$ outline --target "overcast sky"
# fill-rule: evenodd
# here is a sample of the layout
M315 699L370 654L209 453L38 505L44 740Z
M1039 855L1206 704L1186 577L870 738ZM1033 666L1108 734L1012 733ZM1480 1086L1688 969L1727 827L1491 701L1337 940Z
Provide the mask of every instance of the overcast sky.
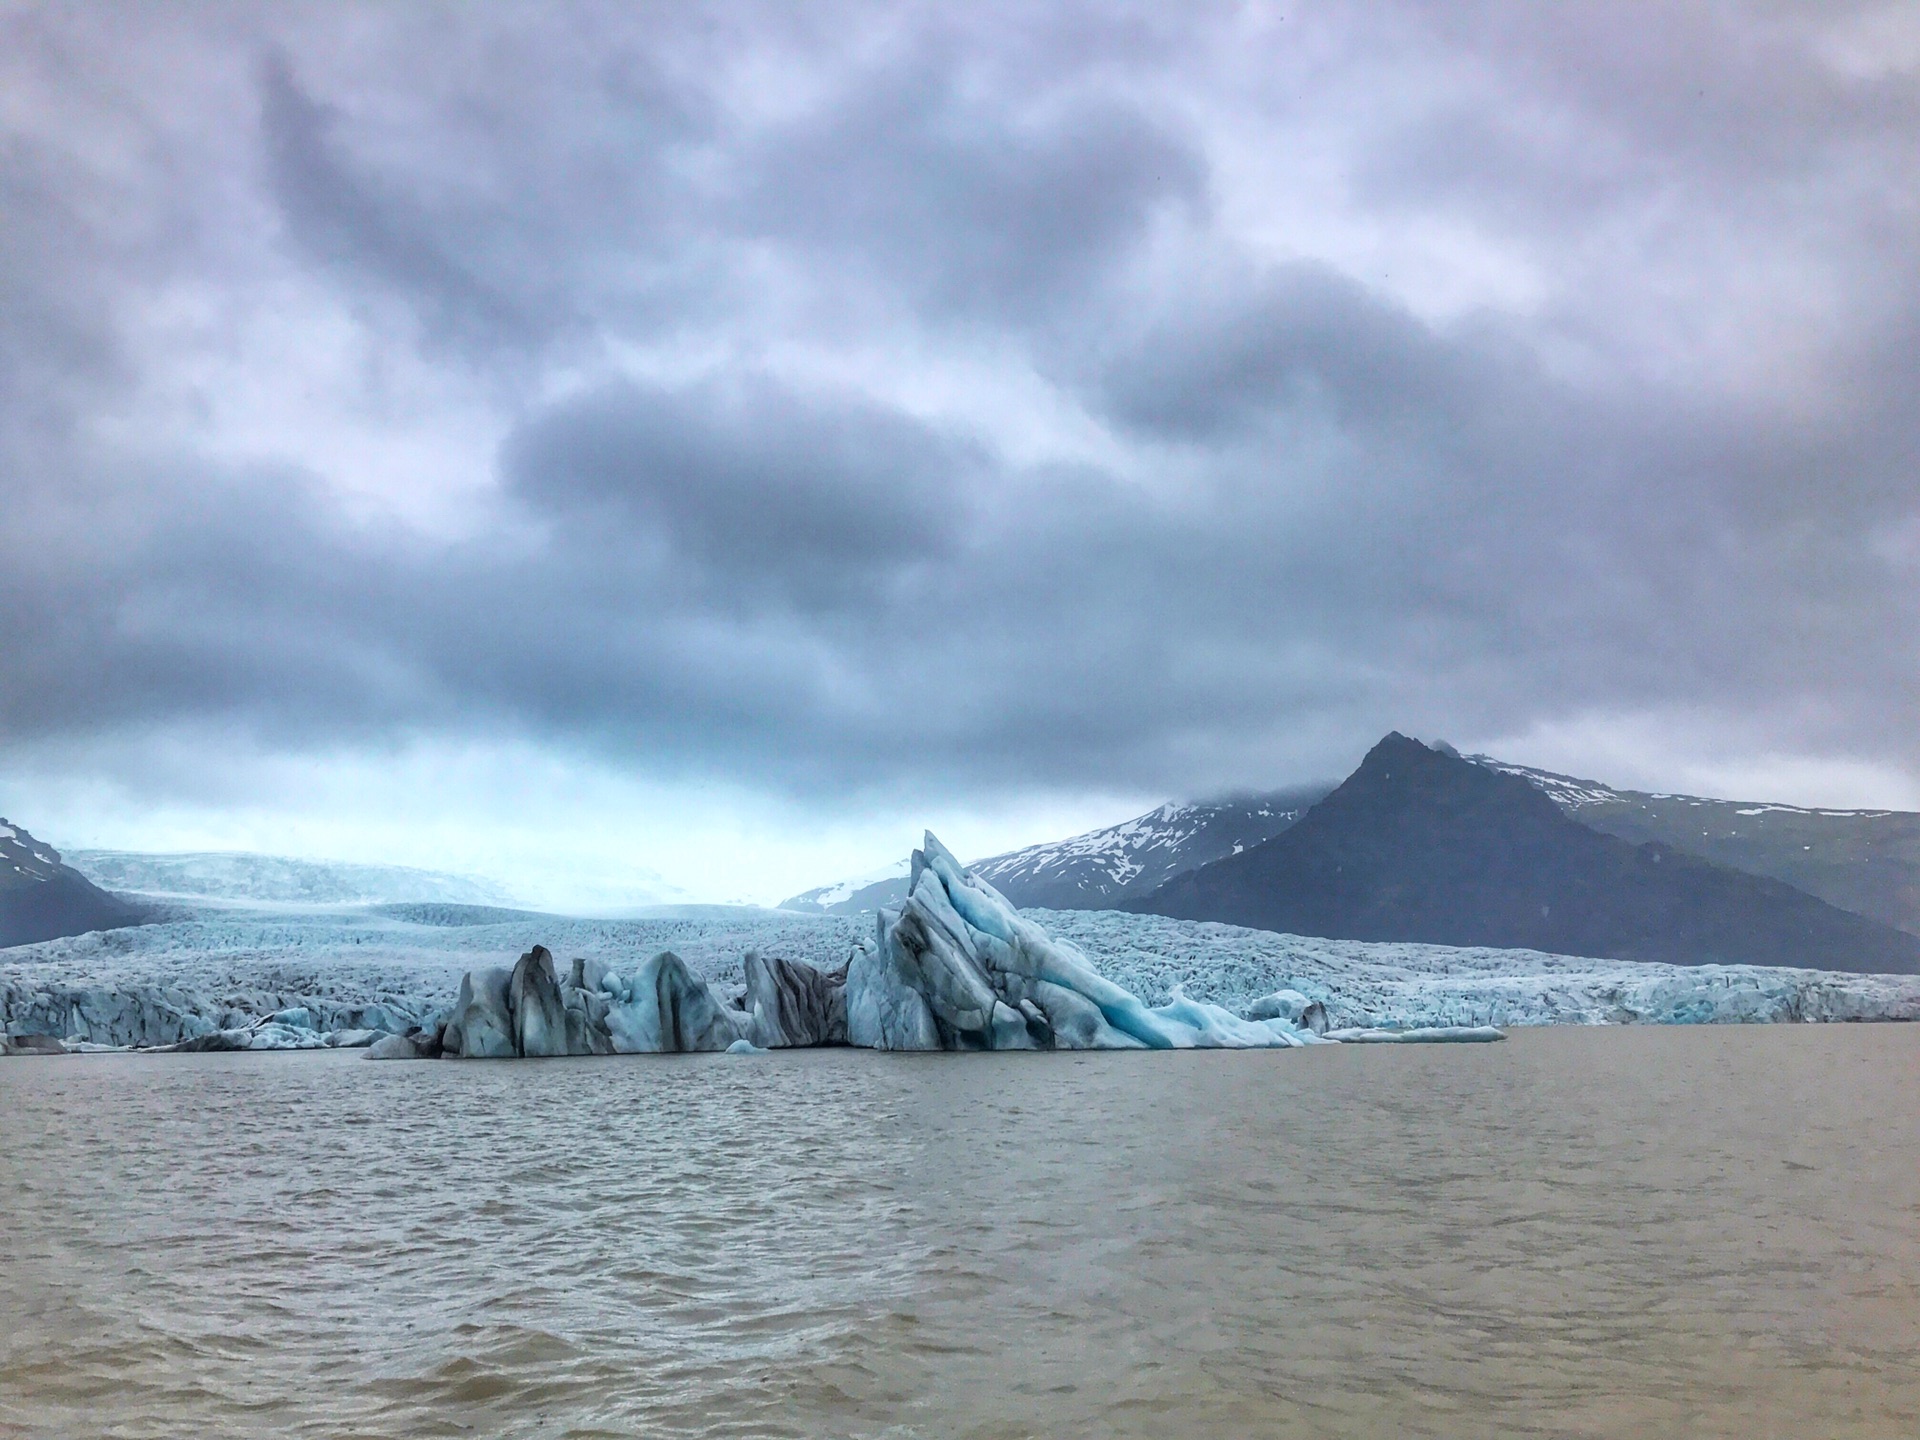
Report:
M1122 818L1162 799L1341 775L1389 728L1617 782L1770 799L1920 808L1920 6L1911 4L953 5L340 5L3 6L0 50L0 812L67 844L260 849L477 869L554 904L680 895L768 900L902 854L925 823L974 854Z

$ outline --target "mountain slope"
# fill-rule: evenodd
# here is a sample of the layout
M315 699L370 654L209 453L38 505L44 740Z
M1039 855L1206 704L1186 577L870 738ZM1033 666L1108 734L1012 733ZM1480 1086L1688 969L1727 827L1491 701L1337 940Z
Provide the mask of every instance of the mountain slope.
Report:
M0 817L0 948L20 945L141 923L145 910L99 888L64 863L58 851L34 839L28 832Z
M1328 785L1316 785L1212 802L1166 805L1123 824L989 858L969 867L1017 905L1059 909L1101 909L1127 898L1148 894L1173 876L1262 843L1283 832L1330 790Z
M1599 783L1475 756L1474 763L1526 779L1584 825L1635 843L1662 842L1720 864L1781 880L1840 907L1920 936L1920 814L1899 811L1818 809L1618 789Z
M1058 909L1101 909L1151 892L1174 875L1266 841L1287 828L1331 787L1319 784L1203 803L1169 804L1124 823L973 862L968 867L1018 906ZM883 871L783 900L780 909L846 915L900 903L906 896L907 862L903 860Z
M1747 963L1875 973L1920 973L1920 939L1842 910L1782 882L1729 869L1657 842L1638 846L1578 823L1526 779L1442 753L1396 733L1378 743L1351 777L1285 832L1256 847L1180 876L1125 909L1309 935L1530 949L1563 954L1676 963Z

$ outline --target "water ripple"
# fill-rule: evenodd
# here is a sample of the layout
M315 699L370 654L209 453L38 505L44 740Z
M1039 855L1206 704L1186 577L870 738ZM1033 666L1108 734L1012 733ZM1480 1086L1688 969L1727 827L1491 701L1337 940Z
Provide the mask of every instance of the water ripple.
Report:
M1532 1032L1503 1046L1187 1055L890 1057L857 1052L382 1066L337 1053L18 1060L0 1066L0 1435L408 1436L789 1435L1915 1435L1920 1418L1920 1028L1759 1028Z

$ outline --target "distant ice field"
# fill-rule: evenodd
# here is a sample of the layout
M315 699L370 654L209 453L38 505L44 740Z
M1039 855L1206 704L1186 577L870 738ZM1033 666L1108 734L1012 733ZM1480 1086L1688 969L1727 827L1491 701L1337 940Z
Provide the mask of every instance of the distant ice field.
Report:
M585 920L458 904L296 906L188 904L168 922L0 950L0 997L54 988L177 991L211 1007L255 1016L315 1001L335 1006L386 1004L418 1014L451 1002L467 969L509 963L534 944L544 944L562 961L583 954L626 973L660 950L674 950L701 977L725 984L741 980L741 955L749 949L824 966L837 966L873 927L872 916L835 917L746 908L711 907L641 919ZM1736 966L1682 967L1557 956L1535 952L1327 940L1115 911L1023 911L1050 934L1078 945L1102 974L1156 1006L1180 988L1187 996L1239 1011L1259 996L1290 987L1324 1003L1334 1027L1920 1019L1920 979Z
M672 949L708 979L739 975L743 951L758 948L823 965L839 964L852 944L857 923L831 917L797 917L753 909L710 909L695 918L587 920L443 903L308 907L184 903L174 906L175 920L0 950L0 987L43 990L52 987L179 990L213 1007L259 1015L315 1000L342 1005L384 1003L415 1012L450 1004L467 969L512 962L534 944L543 944L564 960L584 954L627 972L660 950Z

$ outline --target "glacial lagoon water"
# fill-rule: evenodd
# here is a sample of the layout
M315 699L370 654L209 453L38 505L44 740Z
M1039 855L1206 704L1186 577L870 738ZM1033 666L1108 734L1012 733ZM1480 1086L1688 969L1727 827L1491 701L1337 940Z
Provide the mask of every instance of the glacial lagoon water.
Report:
M1495 1046L1329 1047L1273 1053L893 1055L854 1051L379 1065L347 1053L73 1057L0 1061L0 1435L229 1436L1404 1436L1914 1436L1920 1424L1920 1025L1533 1029Z

